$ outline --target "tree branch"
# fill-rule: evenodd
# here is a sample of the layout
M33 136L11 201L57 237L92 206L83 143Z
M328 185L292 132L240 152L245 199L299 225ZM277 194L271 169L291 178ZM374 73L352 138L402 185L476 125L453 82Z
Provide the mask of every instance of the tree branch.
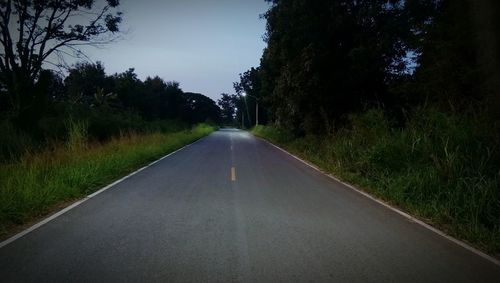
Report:
M18 53L22 68L23 67L25 67L27 62L26 61L27 58L24 55L23 40L24 42L24 33L25 23L27 19L27 13L28 1L16 1L15 7L19 16L19 36L18 41L16 45L17 53Z
M24 54L26 58L24 58L28 61L27 68L30 72L33 58L32 59L33 54L33 50L30 50L30 45L30 44L34 37L35 30L37 29L38 25L38 21L43 11L43 10L40 6L35 12L34 19L33 17L33 22L31 23L31 27L29 30L29 34L24 46ZM31 46L34 47L32 44Z
M51 48L46 52L45 53L39 52L40 55L38 59L40 63L36 66L35 70L39 69L41 65L41 61L42 62L55 51L59 48L63 46L67 46L68 43L75 41L84 41L80 38L84 38L90 35L91 28L95 28L96 23L103 18L104 14L109 10L110 6L106 5L94 20L88 25L83 33L75 35L64 40L60 42ZM102 32L98 32L94 35L99 35L104 33L108 31L104 31ZM85 45L91 44L93 43L85 43Z
M60 7L60 2L56 1L53 6L53 10L50 16L47 24L46 33L44 38L41 42L41 45L38 54L38 59L35 67L34 65L34 69L39 69L41 65L42 61L38 60L42 57L47 41L50 39L52 31L52 23L56 14L57 11Z

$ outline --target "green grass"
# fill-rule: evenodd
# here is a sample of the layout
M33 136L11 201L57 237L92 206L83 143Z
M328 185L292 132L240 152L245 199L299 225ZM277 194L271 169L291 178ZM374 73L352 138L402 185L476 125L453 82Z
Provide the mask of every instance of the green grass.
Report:
M52 149L34 153L27 153L19 159L5 162L0 164L0 237L5 237L18 226L46 214L62 203L80 198L94 191L100 187L166 154L209 134L215 128L205 125L199 125L190 130L179 131L174 133L124 134L105 143L88 143L86 136L86 124L82 122L76 122L69 125L69 137L66 144L57 146Z
M266 138L344 180L363 188L368 192L446 231L454 236L471 243L477 247L498 256L500 251L500 158L497 134L487 125L464 115L444 114L434 110L418 111L411 117L403 128L393 127L381 110L375 109L362 114L351 116L349 125L327 136L310 136L295 138L289 133L271 126L260 126L252 130L254 134Z

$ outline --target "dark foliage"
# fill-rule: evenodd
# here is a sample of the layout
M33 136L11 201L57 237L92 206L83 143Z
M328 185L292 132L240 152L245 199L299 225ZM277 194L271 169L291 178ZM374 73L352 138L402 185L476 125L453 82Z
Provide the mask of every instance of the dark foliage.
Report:
M1 134L11 138L0 139L0 159L15 157L24 150L49 141L65 139L68 135L68 122L73 121L83 121L87 127L89 138L102 141L129 131L142 132L172 130L172 124L177 125L176 129L181 129L200 122L221 123L220 109L213 100L199 93L186 93L182 91L178 82L166 82L159 77L149 78L142 82L132 69L110 76L105 73L104 65L98 63L79 63L69 70L68 76L63 80L57 73L47 70L42 70L34 90L34 102L23 114L23 120L9 114L6 108L2 109L0 128ZM21 121L31 121L21 127Z
M347 115L381 105L392 118L400 125L404 124L405 114L419 105L438 104L443 111L463 111L472 105L491 105L483 109L494 116L500 106L499 92L500 70L498 45L499 5L496 1L444 0L374 0L351 1L347 0L319 1L292 0L288 1L272 0L270 9L262 16L267 20L267 31L265 37L267 45L258 68L253 68L240 75L240 81L234 84L237 95L245 92L257 98L261 105L259 113L279 126L290 130L297 135L329 133L348 122ZM248 115L251 124L255 123L254 99L246 99L246 107L250 108Z
M297 0L293 1L273 1L273 6L264 16L267 20L267 30L266 39L268 44L261 61L263 93L267 96L278 124L286 125L296 130L317 133L328 131L333 128L333 121L352 111L360 110L365 103L385 103L389 101L388 84L399 79L406 69L405 59L413 41L413 30L417 25L408 20L406 7L401 1L313 1Z
M217 102L217 103L221 110L221 115L222 123L225 125L229 125L234 126L235 122L235 117L237 109L236 105L237 99L236 95L231 95L226 93L222 93L220 98Z
M8 102L2 106L2 111L8 111L10 116L14 117L18 126L25 129L33 128L45 110L41 107L47 105L40 100L47 100L46 91L48 84L48 74L42 70L43 63L60 68L66 64L63 59L66 55L81 56L78 46L103 44L113 40L113 34L119 31L119 24L121 20L121 13L114 11L120 1L106 1L101 8L96 8L93 0L63 1L42 0L38 1L5 0L0 2L0 43L3 50L0 56L0 87L6 90L3 94L2 102ZM49 58L60 58L55 62Z
M216 104L213 100L208 97L198 93L184 92L185 105L187 106L182 116L184 120L188 121L189 123L194 124L204 122L219 124L222 122L221 115L221 110Z
M310 161L346 180L364 187L411 212L445 228L450 232L494 253L499 252L500 222L499 190L500 134L500 2L495 0L332 0L307 1L303 0L274 1L264 17L267 21L266 47L259 68L247 71L235 86L236 91L250 91L249 80L261 91L255 95L265 102L272 126L256 127L255 131L294 151Z

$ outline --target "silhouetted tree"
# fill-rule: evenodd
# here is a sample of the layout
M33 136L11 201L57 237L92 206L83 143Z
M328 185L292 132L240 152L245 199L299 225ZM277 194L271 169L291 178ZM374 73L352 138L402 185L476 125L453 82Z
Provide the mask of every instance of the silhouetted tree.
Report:
M129 68L128 70L122 73L113 75L114 87L114 91L117 95L122 104L126 109L135 110L139 110L137 105L140 105L140 99L142 98L143 84L141 80L137 76L133 68Z
M0 4L0 43L3 48L0 58L0 74L1 84L8 90L10 109L13 115L22 120L24 115L30 116L29 110L38 99L34 96L36 88L43 88L35 84L45 84L44 79L40 74L43 64L61 66L62 62L55 62L51 59L63 58L67 55L77 55L81 54L78 46L86 44L101 44L111 41L109 34L117 32L121 18L120 13L113 13L113 9L119 5L119 0L106 0L101 8L95 9L94 0L39 0L35 1L25 0L2 0Z
M443 110L462 111L471 105L488 101L488 106L499 118L500 96L500 51L498 45L500 38L498 31L500 27L500 2L486 0L482 1L462 0L443 0L438 4L439 12L433 22L423 45L420 66L417 70L416 79L412 89L423 97L428 102L439 105Z
M160 97L160 118L165 119L174 119L182 117L182 113L186 110L186 101L184 97L184 93L180 87L180 83L175 81L171 81L166 83L165 91Z
M284 1L274 0L271 8L265 15L267 22L266 40L268 44L261 60L261 83L262 93L274 113L273 117L278 124L300 132L322 133L333 128L335 120L350 112L359 110L367 103L389 103L391 99L388 86L406 75L408 63L408 53L417 51L418 40L429 21L429 15L410 16L410 5L420 6L430 1L404 1L368 0L354 1L346 0L326 1L328 0L315 1L296 0Z
M192 124L203 122L220 123L221 121L221 110L212 99L208 97L198 93L185 92L183 96L184 96L186 105L186 110L183 115L184 119L188 121L191 125Z
M95 100L95 94L101 89L107 93L113 91L113 79L107 76L106 76L104 68L101 62L91 63L84 62L82 63L77 63L74 67L69 70L69 74L65 79L65 84L67 88L67 98L70 103L82 103L90 106Z
M221 115L222 123L226 125L234 125L235 123L236 107L236 103L238 99L235 95L231 95L226 93L222 93L220 98L217 102L217 103L221 110Z
M260 104L259 105L259 124L267 124L267 104L262 94L261 77L260 68L252 68L240 75L240 81L232 84L237 94L242 95L244 92L248 95L243 97L244 100L242 101L248 110L245 114L250 122L249 125L255 125L256 119L256 103Z

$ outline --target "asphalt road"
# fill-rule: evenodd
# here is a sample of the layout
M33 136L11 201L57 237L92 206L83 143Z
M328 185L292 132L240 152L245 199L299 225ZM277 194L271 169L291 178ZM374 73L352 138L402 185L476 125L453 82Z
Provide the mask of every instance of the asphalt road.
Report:
M170 156L116 185L21 238L0 249L0 281L5 282L70 282L164 281L185 282L328 282L500 282L500 267L415 223L314 170L288 155L245 132L234 130L221 130Z

